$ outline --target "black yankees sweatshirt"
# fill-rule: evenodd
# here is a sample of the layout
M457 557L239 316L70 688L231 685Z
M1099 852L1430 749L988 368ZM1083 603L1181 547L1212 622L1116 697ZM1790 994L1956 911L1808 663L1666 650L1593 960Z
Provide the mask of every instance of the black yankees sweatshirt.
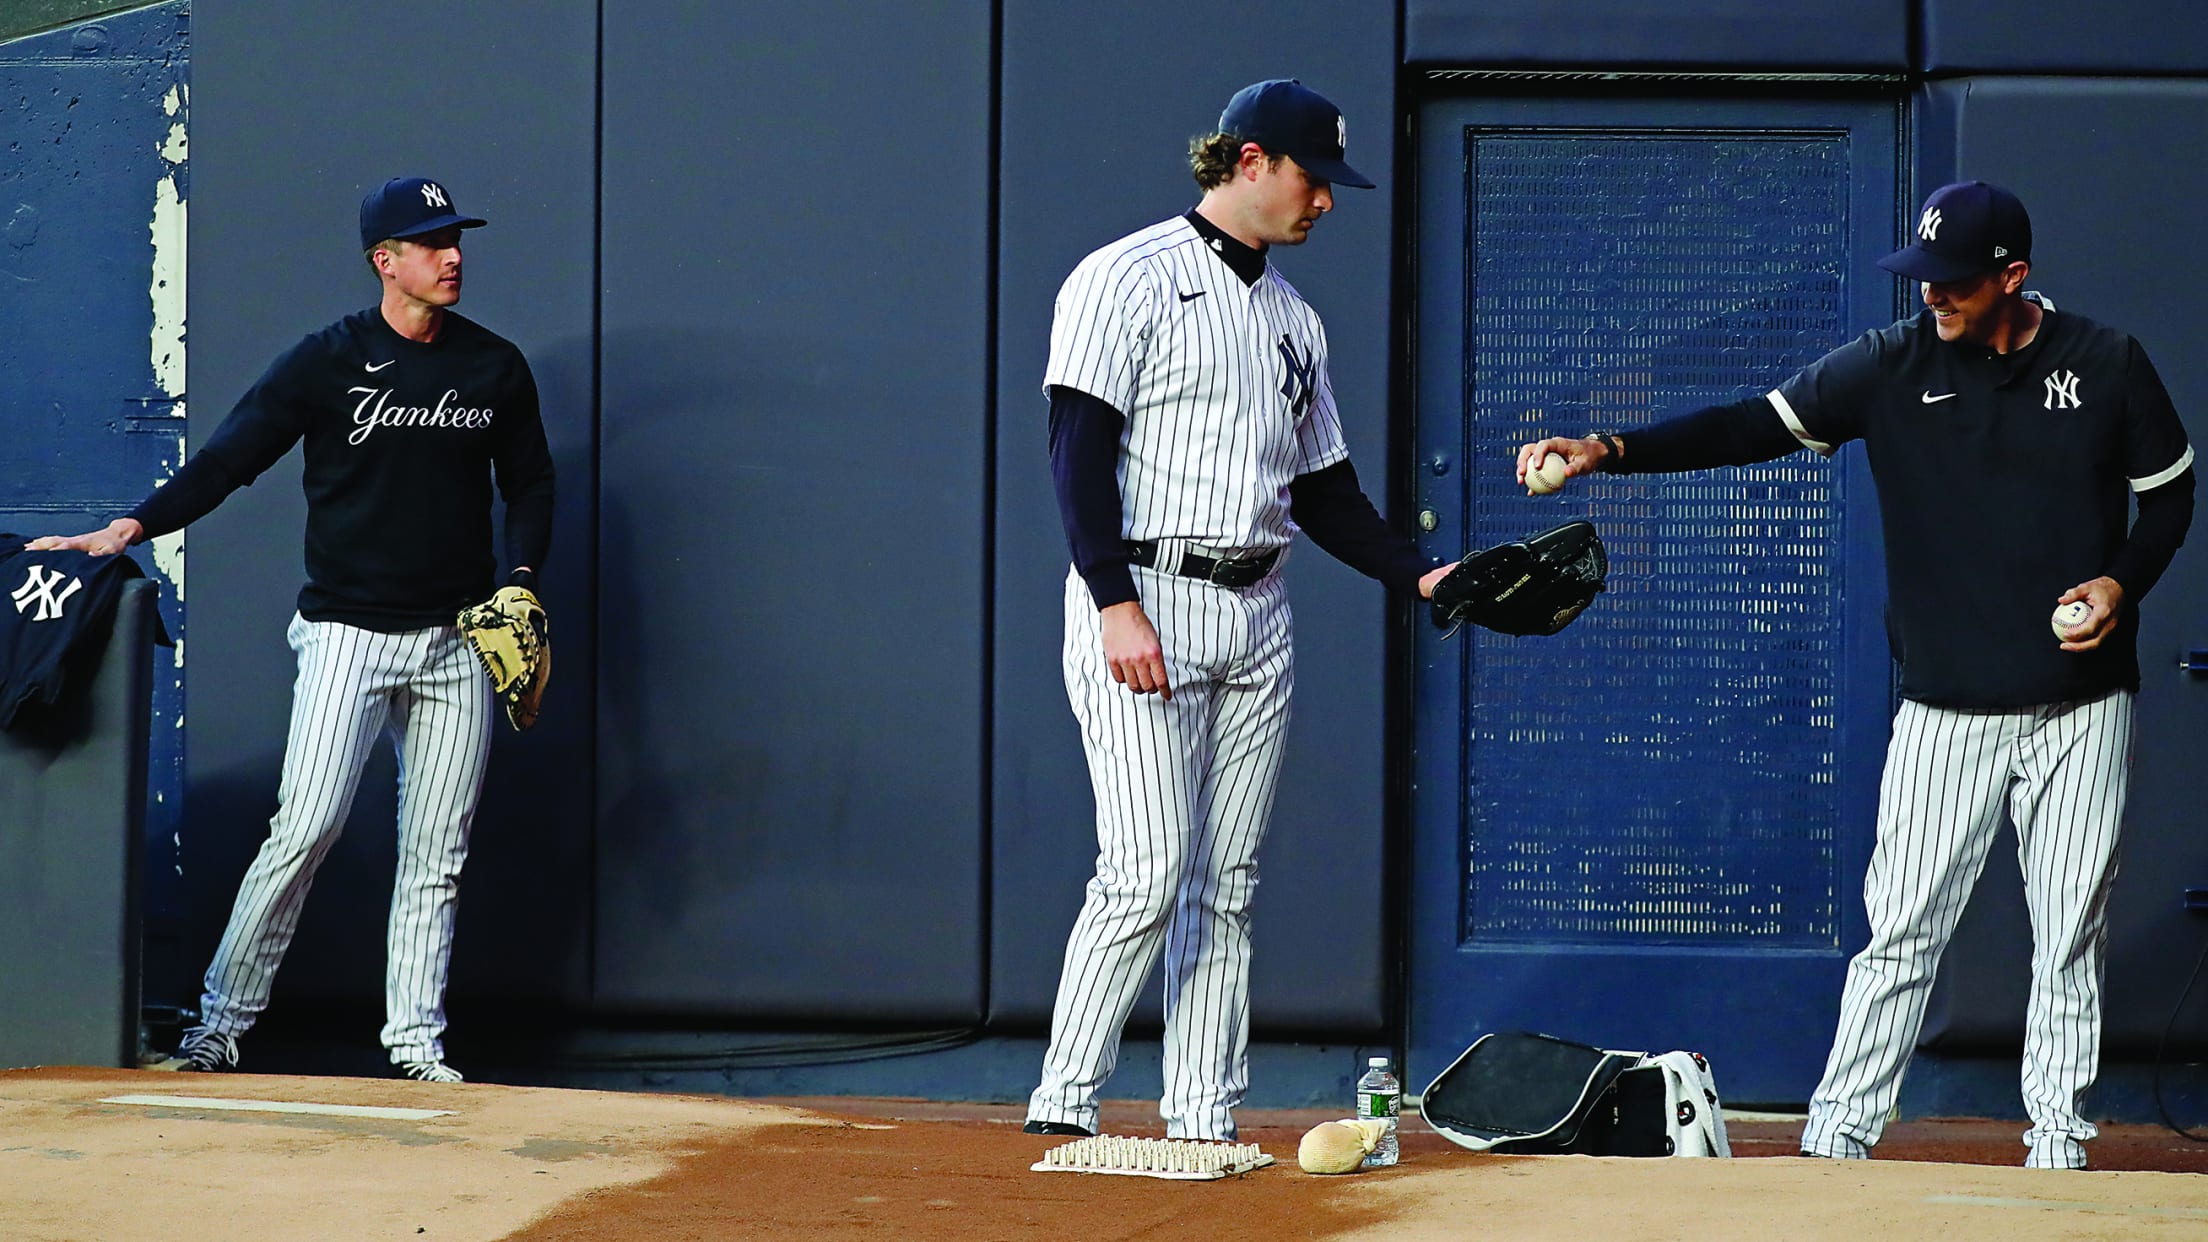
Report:
M312 333L274 361L205 443L173 477L130 513L151 537L184 528L303 443L306 582L298 597L301 615L387 633L453 623L456 611L491 594L497 577L491 511L493 482L506 505L505 548L509 566L541 568L550 540L554 477L531 370L514 344L449 310L434 342L402 338L373 306Z

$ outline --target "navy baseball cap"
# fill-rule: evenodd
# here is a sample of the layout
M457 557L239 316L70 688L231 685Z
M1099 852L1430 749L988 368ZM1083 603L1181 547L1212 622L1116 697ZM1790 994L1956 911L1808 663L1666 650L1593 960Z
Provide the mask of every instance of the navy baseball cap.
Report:
M1258 144L1269 155L1288 155L1312 174L1333 183L1360 188L1373 188L1375 184L1345 163L1346 124L1339 110L1327 99L1292 79L1263 81L1244 87L1233 96L1219 118L1218 131Z
M1939 283L1963 280L1998 270L2015 261L2029 261L2032 247L2031 223L2023 204L2013 193L1980 180L1945 185L1928 196L1917 223L1913 243L1877 262L1883 268L1918 281Z
M365 195L360 207L361 248L365 251L387 238L406 239L450 227L471 228L486 225L486 220L458 214L441 183L422 177L393 178Z

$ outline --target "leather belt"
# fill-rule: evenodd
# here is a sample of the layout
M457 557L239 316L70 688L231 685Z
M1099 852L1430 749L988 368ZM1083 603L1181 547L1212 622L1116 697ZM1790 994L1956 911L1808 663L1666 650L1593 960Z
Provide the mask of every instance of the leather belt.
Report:
M1184 550L1173 573L1233 589L1247 588L1263 580L1278 562L1281 554L1279 548L1256 556L1243 558L1217 558L1190 550ZM1134 564L1156 569L1160 551L1158 542L1128 540L1125 545Z

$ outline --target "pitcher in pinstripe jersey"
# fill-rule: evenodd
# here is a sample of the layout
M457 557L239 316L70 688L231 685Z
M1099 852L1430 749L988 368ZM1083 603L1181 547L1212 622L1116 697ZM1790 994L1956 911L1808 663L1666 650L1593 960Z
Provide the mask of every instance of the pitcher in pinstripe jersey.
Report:
M1073 563L1065 581L1063 667L1097 802L1098 867L1068 941L1041 1081L1029 1101L1028 1132L1078 1135L1096 1130L1098 1090L1114 1068L1123 1021L1163 952L1166 1019L1162 1112L1171 1138L1232 1139L1235 1109L1247 1089L1249 910L1257 879L1255 858L1279 777L1294 675L1290 612L1279 565L1298 528L1343 562L1397 589L1427 595L1440 575L1373 510L1351 468L1328 376L1326 342L1318 316L1268 262L1269 247L1300 244L1333 204L1332 185L1372 186L1344 161L1345 128L1337 108L1298 82L1273 79L1237 92L1213 133L1192 143L1191 165L1204 197L1195 209L1104 246L1079 263L1058 294L1046 375L1053 474Z
M2131 758L2138 607L2180 547L2193 515L2193 450L2155 369L2137 340L2023 291L2033 245L2029 217L2013 193L1977 181L1941 187L1925 202L1913 242L1880 264L1920 283L1925 311L1840 347L1763 396L1691 413L1628 434L1548 440L1521 448L1519 478L1548 451L1565 454L1572 474L1680 471L1768 460L1804 447L1829 456L1848 440L1863 440L1877 488L1886 548L1889 636L1903 691L1880 790L1877 841L1864 887L1871 941L1849 966L1835 1041L1801 1141L1804 1155L1863 1158L1880 1138L1921 1025L1931 982L2005 812L2015 825L2035 945L2020 1088L2033 1124L2024 1136L2027 1166L2082 1169L2095 1128L2078 1111L2099 1064L2103 945ZM2060 636L2050 630L2051 611L2077 600L2090 611Z

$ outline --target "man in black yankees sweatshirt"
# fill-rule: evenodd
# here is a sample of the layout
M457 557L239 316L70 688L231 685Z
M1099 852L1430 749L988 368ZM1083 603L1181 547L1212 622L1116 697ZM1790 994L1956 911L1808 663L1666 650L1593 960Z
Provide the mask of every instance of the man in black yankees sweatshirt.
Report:
M196 454L130 513L97 532L31 541L31 550L62 548L103 555L187 526L303 444L306 580L287 634L299 664L276 815L237 895L225 934L205 976L201 1013L164 1068L210 1071L236 1067L239 1038L263 1010L316 869L341 831L377 734L389 731L399 759L398 868L389 924L384 1045L399 1073L446 1083L462 1077L443 1061L444 1005L458 887L496 716L488 683L455 623L458 610L485 599L499 582L491 515L493 481L505 504L507 580L529 586L549 547L554 480L531 370L517 347L452 310L462 290L461 231L486 222L457 213L439 181L404 176L373 189L360 204L360 243L383 288L380 303L314 332L275 360Z

